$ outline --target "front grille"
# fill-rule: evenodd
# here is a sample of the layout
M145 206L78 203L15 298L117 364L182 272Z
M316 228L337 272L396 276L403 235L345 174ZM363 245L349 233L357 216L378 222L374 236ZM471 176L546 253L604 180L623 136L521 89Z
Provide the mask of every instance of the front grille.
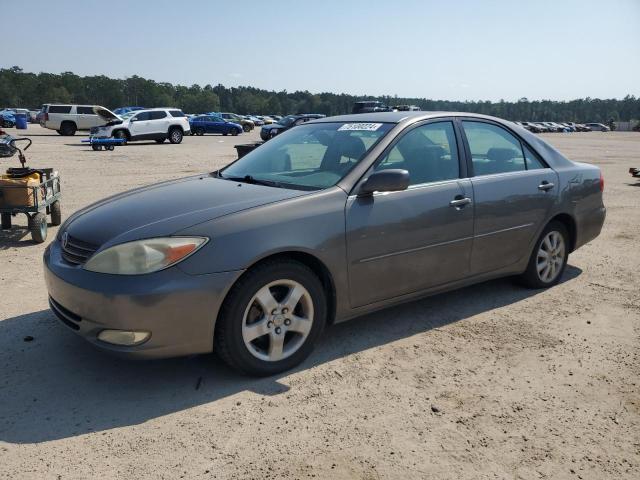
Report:
M82 318L78 315L70 311L61 305L57 302L51 297L49 297L49 304L51 309L62 322L69 327L75 330L79 330L80 326L76 324L82 321Z
M65 233L62 237L61 246L63 259L67 262L76 265L83 265L95 252L99 248L96 246L79 240Z

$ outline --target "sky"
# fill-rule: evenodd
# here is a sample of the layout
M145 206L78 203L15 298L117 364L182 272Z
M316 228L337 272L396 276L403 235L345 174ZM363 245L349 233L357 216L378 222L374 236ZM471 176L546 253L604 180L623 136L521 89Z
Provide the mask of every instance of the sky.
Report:
M101 0L0 0L0 7L5 25L0 55L0 68L18 65L26 71L59 73L67 70L82 75L104 75L120 78L136 75L162 82L205 85L246 86L275 90L346 93L454 100L516 100L524 96L530 99L621 98L628 94L640 96L640 0L392 0L298 0L224 1L180 0Z

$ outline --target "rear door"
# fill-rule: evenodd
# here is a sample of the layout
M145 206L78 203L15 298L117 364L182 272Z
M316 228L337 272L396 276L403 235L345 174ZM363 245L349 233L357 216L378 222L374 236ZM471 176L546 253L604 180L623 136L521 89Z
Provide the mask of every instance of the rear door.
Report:
M392 144L376 163L372 171L388 169L405 169L409 171L411 185L405 191L377 193L367 197L349 196L346 207L346 220L350 299L352 306L357 307L444 284L463 278L468 274L473 231L473 196L470 181L464 178L464 170L460 164L461 152L458 147L453 120L437 120L413 127Z
M166 111L162 110L156 110L149 112L149 134L156 137L163 135L168 133L169 123L169 118Z
M471 259L471 275L489 272L510 266L529 254L529 245L541 227L558 195L558 178L556 172L547 166L535 152L511 131L496 123L469 119L461 122L465 138L465 148L470 162L468 166L470 173L475 205L474 235Z

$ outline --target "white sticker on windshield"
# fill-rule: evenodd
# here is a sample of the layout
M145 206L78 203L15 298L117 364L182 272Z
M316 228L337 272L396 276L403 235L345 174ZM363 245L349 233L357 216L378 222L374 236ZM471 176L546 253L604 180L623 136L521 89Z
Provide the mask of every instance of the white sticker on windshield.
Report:
M382 123L348 123L350 124L345 124L340 127L337 131L375 131L382 126Z

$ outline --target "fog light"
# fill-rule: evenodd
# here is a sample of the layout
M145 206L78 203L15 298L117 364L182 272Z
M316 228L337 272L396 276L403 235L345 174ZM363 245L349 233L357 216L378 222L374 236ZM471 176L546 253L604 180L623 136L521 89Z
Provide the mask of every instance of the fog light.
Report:
M145 342L150 338L151 334L150 332L115 330L103 330L98 335L98 339L104 342L116 345L129 346L138 345Z

